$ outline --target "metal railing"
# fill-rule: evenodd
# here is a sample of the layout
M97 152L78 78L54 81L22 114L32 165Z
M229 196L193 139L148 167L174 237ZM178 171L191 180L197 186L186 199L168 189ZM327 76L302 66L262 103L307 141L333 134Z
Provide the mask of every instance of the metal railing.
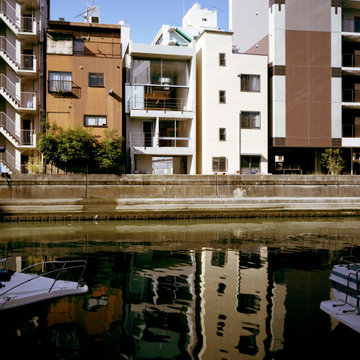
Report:
M343 54L342 57L342 61L343 67L360 67L360 55L350 54Z
M32 16L22 16L21 19L21 23L20 32L25 33L34 33L34 17Z
M342 92L342 101L345 102L360 102L360 90L350 89L343 89Z
M0 126L4 128L19 142L21 141L21 140L20 136L16 133L16 128L15 121L10 118L6 113L2 112L0 112Z
M34 92L21 92L20 97L20 107L25 109L34 110L36 109L36 93Z
M0 162L2 162L11 170L15 172L18 172L19 167L17 162L16 161L15 157L10 154L8 150L7 150L4 152L0 153Z
M174 148L179 147L190 147L191 143L191 137L160 137L152 133L148 132L130 132L130 147L170 147Z
M16 47L12 44L4 36L0 36L0 50L7 54L12 61L16 64L19 69L24 70L34 70L34 63L35 57L34 55L26 54L21 54L20 61L18 60Z
M348 124L343 124L342 127L342 137L353 138L360 138L360 125Z
M19 18L18 18L16 13L16 9L5 0L0 0L0 13L2 13L6 15L6 16L13 24L19 31L20 29L19 22Z
M149 99L147 98L142 98L140 99L129 99L128 105L129 109L134 110L147 110L170 111L186 111L187 99L181 98L168 98L170 99L154 98Z

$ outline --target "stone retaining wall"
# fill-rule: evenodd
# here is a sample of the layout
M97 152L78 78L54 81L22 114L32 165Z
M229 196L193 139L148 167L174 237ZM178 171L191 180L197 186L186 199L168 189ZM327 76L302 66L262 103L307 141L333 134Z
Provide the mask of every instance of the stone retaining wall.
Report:
M291 176L273 175L176 175L167 176L147 175L125 175L121 176L109 175L12 175L8 178L0 177L0 199L63 199L96 198L110 199L119 198L223 198L280 197L360 197L360 176L295 175Z

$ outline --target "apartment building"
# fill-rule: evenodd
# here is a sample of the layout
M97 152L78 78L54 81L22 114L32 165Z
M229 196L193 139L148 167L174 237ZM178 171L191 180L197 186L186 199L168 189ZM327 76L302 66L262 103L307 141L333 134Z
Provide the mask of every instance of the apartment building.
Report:
M196 146L195 101L195 52L194 47L160 46L151 44L139 44L130 42L126 58L127 71L125 89L126 143L127 173L172 174L195 174L196 168Z
M269 113L270 127L269 170L275 173L316 173L321 171L320 160L322 152L327 148L341 148L345 162L344 173L359 174L360 131L358 89L360 70L357 60L359 49L359 38L358 19L360 15L359 1L325 0L272 0L246 1L230 0L230 24L236 46L243 52L269 54Z
M261 174L268 173L268 153L267 146L268 142L267 105L267 57L262 55L242 54L233 51L232 32L205 30L196 41L197 73L197 160L197 173L202 174L222 173Z
M99 16L92 15L85 23L61 21L49 21L47 32L47 74L46 110L47 120L51 123L55 123L65 129L70 128L84 127L90 129L92 134L100 139L104 136L104 130L113 129L117 131L118 135L122 135L122 68L121 25L98 24Z
M36 150L37 140L37 135L41 130L41 122L44 105L43 93L44 51L45 31L49 13L49 0L23 0L19 2L12 0L1 0L0 5L0 102L0 145L1 149L0 158L0 172L21 173L27 172L26 165L30 158L39 155Z

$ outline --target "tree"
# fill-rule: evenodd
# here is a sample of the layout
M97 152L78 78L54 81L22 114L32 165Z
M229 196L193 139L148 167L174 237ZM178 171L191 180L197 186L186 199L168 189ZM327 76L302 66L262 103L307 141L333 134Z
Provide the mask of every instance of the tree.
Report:
M112 170L118 171L123 159L122 144L124 139L120 136L118 136L116 130L105 130L105 137L96 148L96 153L95 157L99 170L105 170L108 172Z
M79 128L64 130L60 127L46 123L45 126L47 133L39 136L38 150L43 154L46 163L52 162L59 168L73 172L108 172L111 170L118 172L123 158L122 151L122 146L123 138L117 135L116 130L105 130L105 138L100 142L94 137L88 129L77 127Z
M321 156L321 163L327 170L329 175L339 175L344 167L344 161L342 158L342 154L340 149L330 148L325 150L325 151Z

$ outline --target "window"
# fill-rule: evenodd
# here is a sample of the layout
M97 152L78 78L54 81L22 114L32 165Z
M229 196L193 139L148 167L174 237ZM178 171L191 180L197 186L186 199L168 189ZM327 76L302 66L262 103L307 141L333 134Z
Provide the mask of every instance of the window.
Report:
M212 166L213 172L226 172L227 170L227 161L226 157L213 157L212 160Z
M261 127L261 123L260 112L248 112L244 111L242 112L241 113L241 128L246 129L258 129Z
M224 104L226 103L226 91L224 90L219 90L219 103Z
M85 55L85 40L83 39L74 39L73 42L73 55Z
M89 73L89 86L92 87L104 87L104 74L102 73Z
M260 75L248 75L242 74L241 77L241 91L248 92L260 92Z
M219 56L219 66L226 66L226 60L225 53L220 53Z
M241 173L245 174L250 173L255 173L259 171L260 169L260 156L241 156Z
M89 115L85 115L84 125L87 126L102 127L107 125L107 120L106 116Z
M50 71L49 74L49 86L48 90L50 94L52 92L65 93L71 93L72 91L72 73L70 72L56 72Z
M226 141L226 129L224 128L219 128L219 141Z

